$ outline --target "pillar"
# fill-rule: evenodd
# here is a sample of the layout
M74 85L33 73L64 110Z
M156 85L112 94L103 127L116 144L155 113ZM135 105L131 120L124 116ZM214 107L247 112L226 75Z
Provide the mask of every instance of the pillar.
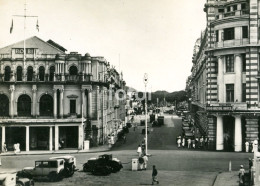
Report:
M92 90L90 89L88 89L88 117L91 118L92 118Z
M224 72L223 57L219 57L218 60L218 98L220 103L226 102L224 100Z
M57 118L57 90L55 89L53 89L54 93L54 107L53 112L54 118Z
M50 126L49 135L49 150L52 151L53 147L53 133L52 126Z
M86 100L85 89L82 88L81 92L82 90L82 107L80 108L84 109L80 112L83 114L83 117L86 117Z
M59 126L55 126L55 151L59 150Z
M64 89L60 89L60 117L63 118L63 105L64 107L63 101Z
M237 116L235 116L235 152L239 152L242 151L242 129L241 116L239 115Z
M26 126L26 150L28 153L29 150L29 146L30 148L29 143L29 126Z
M83 126L81 123L78 127L78 137L79 135L78 140L78 148L79 150L83 150Z
M15 86L14 85L10 85L10 89L9 89L11 96L10 94L11 99L10 104L10 115L13 119L14 115L14 96Z
M2 126L2 137L1 141L2 147L3 148L5 141L6 137L5 136L5 126ZM0 148L0 150L1 150L1 149Z
M37 112L36 114L37 104L36 106L37 102L36 94L37 90L37 86L35 85L32 86L33 98L32 112L32 116L36 116Z
M216 150L224 150L224 143L223 128L223 117L221 116L217 116L217 126L216 133L217 131L216 140Z
M240 55L236 55L235 58L235 74L236 72L235 77L235 100L239 101L237 102L242 102L242 60Z

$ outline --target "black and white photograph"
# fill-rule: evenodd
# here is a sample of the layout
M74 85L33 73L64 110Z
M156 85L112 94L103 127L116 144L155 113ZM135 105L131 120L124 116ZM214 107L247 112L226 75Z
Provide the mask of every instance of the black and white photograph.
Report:
M0 186L127 186L150 185L175 186L260 186L260 18L260 0L23 0L0 0Z

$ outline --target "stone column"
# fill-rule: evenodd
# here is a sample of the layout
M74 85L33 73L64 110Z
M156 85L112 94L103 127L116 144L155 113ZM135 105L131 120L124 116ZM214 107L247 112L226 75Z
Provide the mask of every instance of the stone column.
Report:
M224 100L224 70L223 57L219 56L221 57L218 57L218 82L217 80L218 84L218 98L220 103L226 102Z
M82 88L81 90L82 92L82 107L80 107L84 110L82 111L81 112L83 115L83 117L86 117L86 100L85 89Z
M92 89L88 89L88 116L91 120L92 116L92 112L93 114L92 109Z
M49 150L52 151L53 147L53 133L52 126L50 126L49 135Z
M216 140L216 150L223 150L224 148L224 143L223 128L223 117L221 116L217 116L217 127L216 131L217 129L216 133L217 131Z
M33 98L32 112L32 116L36 116L37 112L36 114L37 104L37 99L36 95L37 91L37 85L34 85L32 86Z
M10 85L10 89L9 90L11 95L10 108L10 113L9 113L12 119L14 116L14 101L15 103L14 97L15 85Z
M55 89L53 89L54 93L54 105L53 112L54 118L57 118L57 90Z
M2 137L1 141L2 147L3 148L6 138L5 135L5 126L2 126ZM0 150L1 150L1 149L0 148ZM3 149L2 148L2 150L3 150Z
M241 55L236 55L235 58L235 74L236 72L235 77L235 101L237 100L238 102L242 102L242 62Z
M62 89L64 88L60 89L60 117L63 118L63 105L64 107L63 101L64 89Z
M235 152L239 152L242 151L242 131L241 116L239 115L237 116L235 116Z
M26 126L26 150L28 153L30 145L29 142L29 126Z
M55 151L59 150L59 126L55 125Z
M78 142L78 149L81 150L83 149L83 139L84 141L83 136L83 126L80 124L78 127L78 134L79 132L78 137L79 135Z

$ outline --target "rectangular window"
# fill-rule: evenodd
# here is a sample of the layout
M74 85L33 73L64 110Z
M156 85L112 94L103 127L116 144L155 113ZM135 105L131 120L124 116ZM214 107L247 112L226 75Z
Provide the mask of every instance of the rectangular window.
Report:
M242 60L242 71L245 72L246 72L246 54L242 54L241 56Z
M234 102L234 84L226 84L226 102Z
M237 5L234 5L233 7L233 11L236 11L237 9Z
M246 83L243 83L242 86L242 102L246 102Z
M76 100L70 100L70 114L75 114L76 112Z
M228 7L227 8L227 12L230 12L231 8L230 6Z
M234 28L228 28L224 29L224 40L233 40L234 38L235 33L234 32Z
M218 9L219 14L220 13L224 13L224 9Z
M246 9L246 3L242 3L241 5L241 9L244 10Z
M216 42L219 42L219 31L217 29L215 32Z
M243 26L242 29L242 38L248 38L248 26Z
M226 64L226 72L234 72L234 55L227 55L225 58L226 62L225 60Z

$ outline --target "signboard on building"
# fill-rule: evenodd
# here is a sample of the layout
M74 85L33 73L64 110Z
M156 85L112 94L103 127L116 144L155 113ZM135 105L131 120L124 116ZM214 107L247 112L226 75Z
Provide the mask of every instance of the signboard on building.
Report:
M232 106L207 106L206 109L208 111L232 111Z
M16 48L15 51L16 54L23 54L24 53L24 49L22 48ZM26 54L33 54L34 53L34 49L32 48L26 48Z

